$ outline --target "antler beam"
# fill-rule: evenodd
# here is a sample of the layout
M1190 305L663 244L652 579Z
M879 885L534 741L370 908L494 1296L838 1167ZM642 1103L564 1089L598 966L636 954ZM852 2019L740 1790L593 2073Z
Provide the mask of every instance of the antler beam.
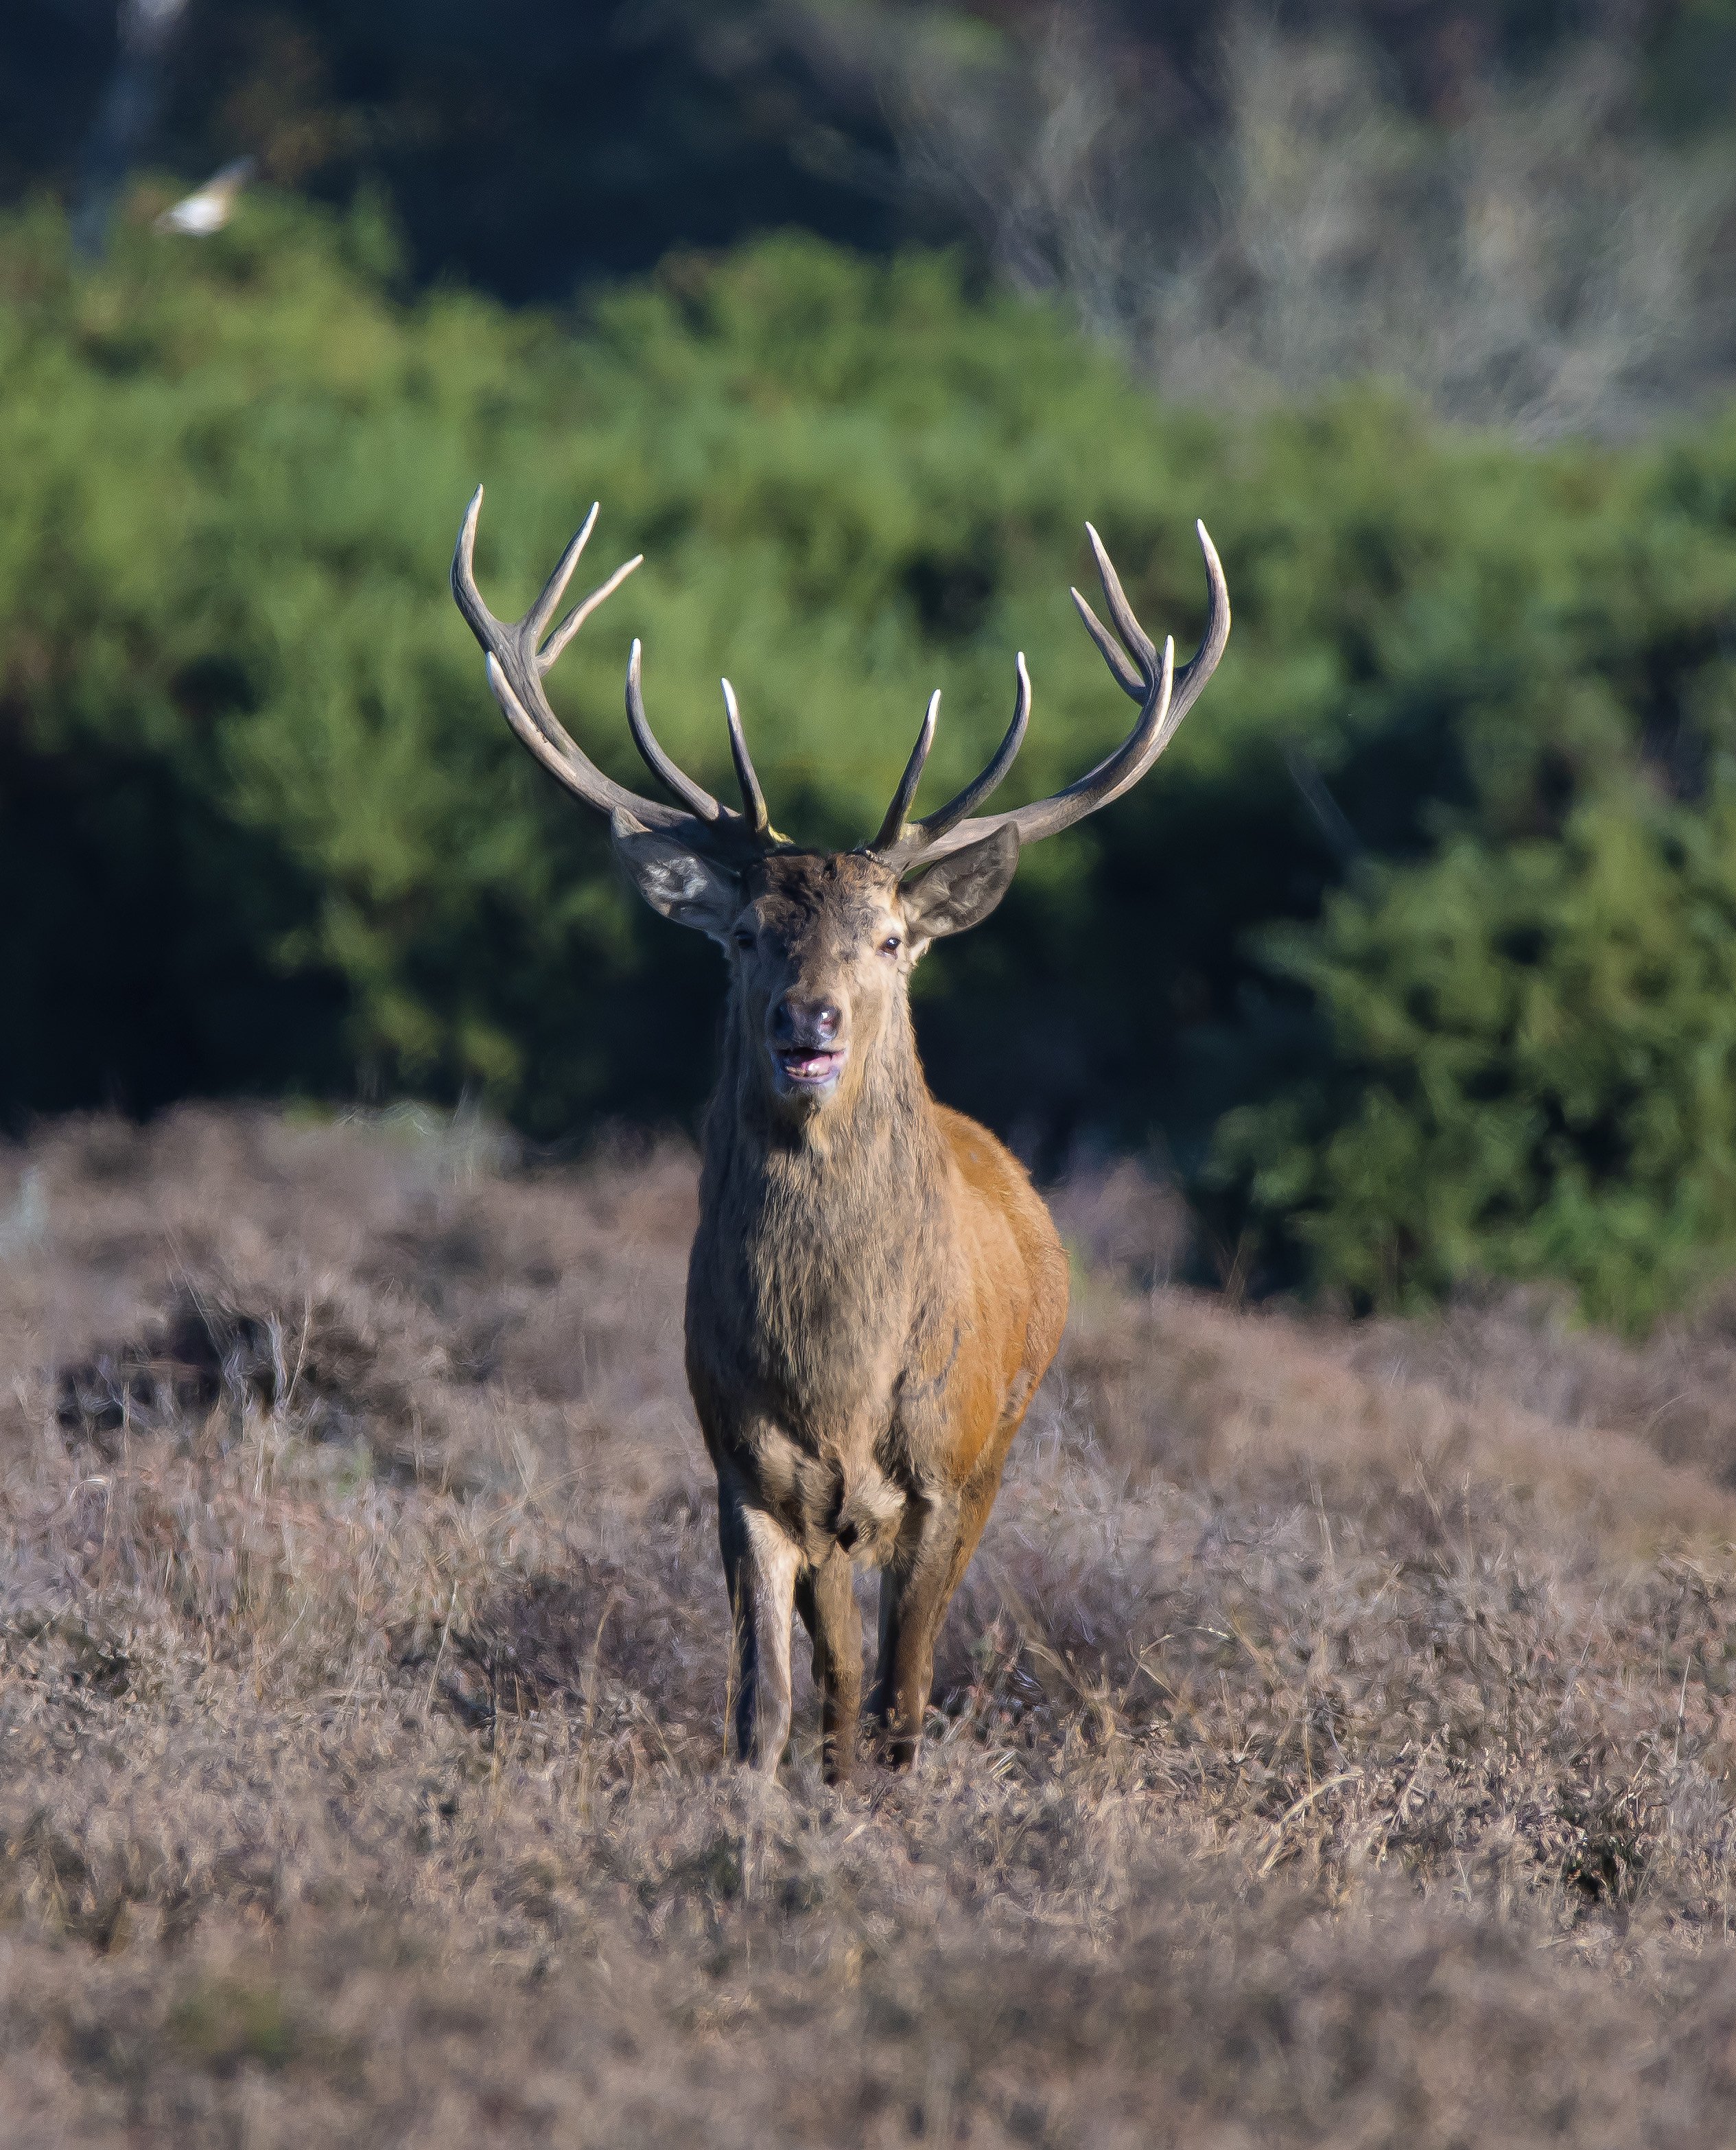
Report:
M906 819L934 734L939 696L934 698L882 828L868 850L901 871L935 861L1012 825L1025 845L1056 833L1105 806L1140 780L1163 750L1214 671L1228 640L1231 612L1221 563L1203 522L1195 524L1207 571L1209 608L1205 633L1197 654L1178 674L1174 670L1173 639L1167 639L1161 654L1134 615L1111 560L1093 526L1086 526L1118 643L1077 588L1071 593L1087 629L1123 691L1142 704L1139 718L1122 745L1075 783L1052 797L998 815L969 819L1005 776L1022 744L1030 711L1031 689L1022 653L1017 659L1019 689L1012 725L983 774L938 812L912 824Z
M627 675L627 710L631 736L654 774L681 803L678 808L640 795L614 781L584 754L556 717L546 697L542 679L586 620L641 563L643 555L625 562L571 611L544 642L542 638L595 527L599 507L593 507L531 609L517 623L504 623L493 615L479 595L474 573L474 548L483 490L479 485L467 509L455 548L451 577L453 598L486 654L489 684L511 728L537 758L574 796L604 815L623 812L645 828L664 830L711 855L755 853L775 841L726 682L732 747L742 785L744 812L724 805L679 769L656 740L644 712L641 687L641 648L634 640Z

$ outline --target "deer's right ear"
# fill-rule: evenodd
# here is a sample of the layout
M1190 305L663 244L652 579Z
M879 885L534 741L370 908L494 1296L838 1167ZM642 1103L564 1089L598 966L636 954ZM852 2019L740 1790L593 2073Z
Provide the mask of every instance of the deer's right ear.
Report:
M654 910L673 921L723 940L741 906L742 893L736 876L729 869L701 855L670 835L648 830L624 812L618 810L609 817L615 855L639 892Z

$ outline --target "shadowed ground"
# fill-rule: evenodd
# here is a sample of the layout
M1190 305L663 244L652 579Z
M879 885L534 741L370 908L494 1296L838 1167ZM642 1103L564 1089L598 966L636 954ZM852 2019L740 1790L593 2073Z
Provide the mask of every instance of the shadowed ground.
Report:
M917 1776L823 1791L806 1684L782 1786L765 1793L719 1771L727 1670L712 1495L680 1379L679 1306L694 1173L677 1148L530 1174L483 1132L403 1113L340 1127L189 1109L140 1132L105 1120L62 1123L0 1159L0 2104L6 2144L1707 2144L1736 2137L1736 1966L1729 1954L1736 1352L1718 1310L1639 1350L1562 1327L1541 1303L1463 1307L1429 1329L1240 1313L1159 1284L1170 1220L1125 1172L1067 1188L1057 1204L1079 1259L1075 1320L946 1633L931 1745Z

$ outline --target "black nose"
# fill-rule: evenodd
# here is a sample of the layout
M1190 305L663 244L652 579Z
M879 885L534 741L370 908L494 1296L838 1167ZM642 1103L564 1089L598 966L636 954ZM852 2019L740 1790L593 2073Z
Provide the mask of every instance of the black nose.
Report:
M837 1036L841 1019L839 1007L827 1001L801 1001L786 994L780 998L773 1010L772 1029L774 1042L780 1046L808 1048L829 1047Z

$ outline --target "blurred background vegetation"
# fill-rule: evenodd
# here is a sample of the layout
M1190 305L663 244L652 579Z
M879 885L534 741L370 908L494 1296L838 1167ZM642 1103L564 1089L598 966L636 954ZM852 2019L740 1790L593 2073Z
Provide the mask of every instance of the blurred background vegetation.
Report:
M451 542L472 486L487 481L478 573L497 611L517 613L594 496L597 568L649 558L563 660L553 697L590 752L633 782L620 690L627 640L643 634L653 720L690 767L722 780L721 670L736 681L781 825L848 842L875 825L933 685L946 690L934 796L999 736L1023 647L1037 700L1013 799L1066 781L1125 728L1125 709L1071 614L1087 514L1103 529L1148 626L1192 649L1204 591L1190 520L1204 513L1225 558L1238 626L1219 679L1153 779L1087 828L1032 852L1000 921L925 965L920 1024L936 1085L1053 1168L1082 1143L1152 1148L1192 1191L1204 1266L1242 1289L1308 1282L1364 1305L1429 1298L1482 1275L1563 1278L1596 1314L1642 1323L1736 1259L1736 0L1277 7L812 4L445 4L23 0L0 40L0 1107L8 1114L232 1092L482 1097L541 1140L581 1138L604 1116L687 1117L707 1086L719 980L709 949L630 906L594 829L509 739L445 587ZM245 154L258 180L214 236L164 235L154 220L194 181Z

